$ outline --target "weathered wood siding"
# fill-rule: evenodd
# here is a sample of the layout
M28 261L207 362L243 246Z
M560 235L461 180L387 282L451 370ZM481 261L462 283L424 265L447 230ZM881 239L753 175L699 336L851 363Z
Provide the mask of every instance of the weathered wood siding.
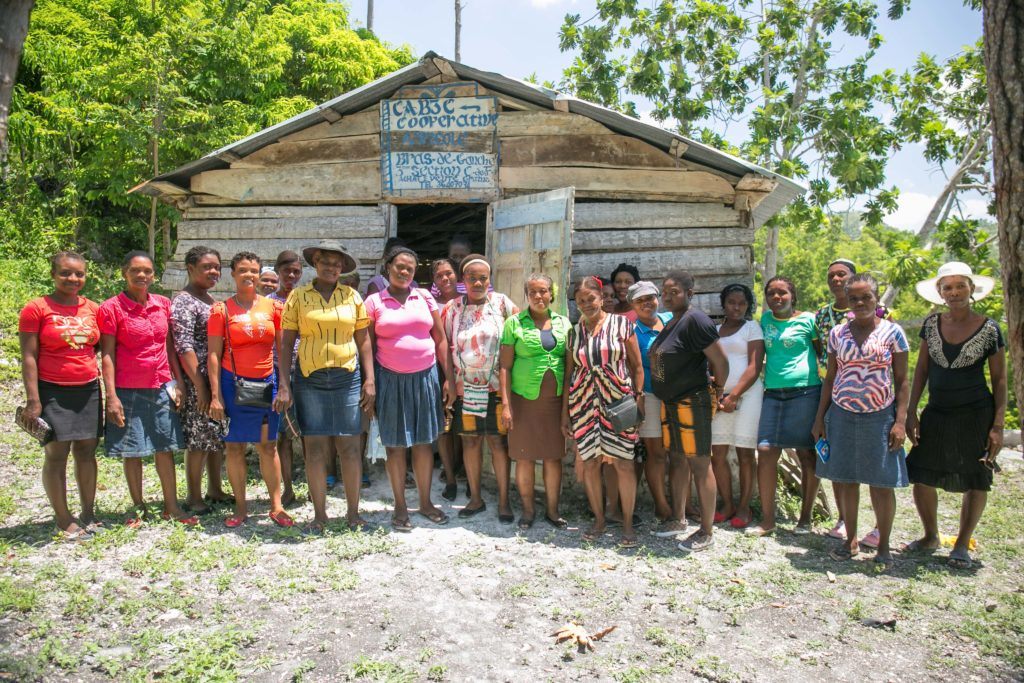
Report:
M268 265L273 265L278 253L286 249L297 250L326 238L339 240L360 260L363 283L376 272L393 211L390 206L300 206L272 205L255 206L195 207L184 212L183 220L179 222L177 249L164 270L163 285L170 289L182 288L187 279L184 263L185 254L192 246L205 245L218 250L225 265L216 292L232 291L234 287L227 264L235 253L245 250L255 252ZM305 266L304 282L313 277L313 269Z
M574 281L589 274L607 278L619 263L625 262L637 267L642 278L660 284L664 276L672 270L686 270L695 276L695 304L710 315L722 315L718 294L725 285L736 282L753 285L751 245L754 235L744 213L722 204L700 203L691 204L644 202L578 202L575 206L575 217L572 244L572 277Z

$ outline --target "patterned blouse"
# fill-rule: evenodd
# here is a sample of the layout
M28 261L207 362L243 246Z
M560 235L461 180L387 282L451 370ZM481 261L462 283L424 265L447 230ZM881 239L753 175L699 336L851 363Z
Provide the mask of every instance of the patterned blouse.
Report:
M828 339L828 353L836 358L837 370L832 391L832 399L835 404L848 411L856 413L866 413L877 412L891 405L895 397L892 368L893 354L909 352L909 347L904 331L899 325L886 320L881 320L862 345L858 345L848 323L833 328Z
M207 375L208 342L207 323L212 305L197 298L188 292L183 290L174 299L171 305L171 318L175 348L179 356L190 351L194 352L197 357L199 374Z
M851 309L837 309L833 302L819 308L815 315L815 322L821 350L818 360L822 367L827 366L828 341L831 330L852 320L854 316ZM885 306L879 304L876 308L876 317L885 320L892 320L892 311Z
M998 323L986 317L978 329L964 341L958 344L946 342L942 334L940 314L932 314L925 319L920 334L923 343L921 351L929 354L928 386L929 390L928 405L943 408L966 406L979 401L991 401L991 394L985 377L984 366L989 357L1001 351L1005 344Z
M458 393L463 396L465 383L480 387L486 386L491 393L499 390L498 361L501 339L506 320L518 312L517 306L506 296L499 293L491 293L483 304L469 304L465 297L458 297L445 304L441 314L446 336L453 352L454 368Z
M591 334L583 321L576 324L571 332L569 346L574 362L573 372L568 384L569 398L569 419L580 456L584 461L597 456L607 456L629 460L633 458L637 432L636 428L618 434L604 416L601 407L635 392L626 360L626 342L635 334L634 325L624 316L608 313L603 324L596 334Z

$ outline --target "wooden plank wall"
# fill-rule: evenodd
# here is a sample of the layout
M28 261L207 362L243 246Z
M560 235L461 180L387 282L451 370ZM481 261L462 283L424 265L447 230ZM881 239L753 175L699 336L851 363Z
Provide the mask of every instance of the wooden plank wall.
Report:
M572 266L572 280L593 274L607 278L619 263L625 262L637 267L642 278L659 284L670 270L686 270L695 276L696 305L710 315L722 315L718 294L725 285L735 282L753 285L751 245L755 236L744 213L722 204L700 203L689 204L646 202L577 202L575 207Z
M183 260L189 249L198 245L206 245L218 250L225 265L215 292L229 292L235 288L227 265L233 255L242 250L253 251L268 265L272 265L280 250L291 249L298 252L304 247L326 238L336 239L348 248L361 262L362 287L376 272L388 229L389 214L394 210L387 206L297 206L276 205L272 206L245 206L199 207L186 210L178 228L177 248L171 260L166 264L162 284L170 290L180 289L188 281ZM313 269L307 266L304 270L303 282L307 282L314 276Z
M636 138L616 134L596 121L577 114L542 109L487 90L478 84L468 84L481 95L498 95L500 106L497 129L499 148L498 188L504 197L574 186L577 198L623 199L640 201L701 202L729 205L748 211L770 192L775 182L766 178L741 178L695 165L680 158L682 147L668 153ZM380 167L380 117L377 105L331 122L324 121L294 133L243 158L232 158L230 168L199 173L191 178L192 205L325 204L370 204L382 201ZM416 202L460 202L469 200L456 191L438 193L437 197L415 197ZM414 89L395 97L415 96Z

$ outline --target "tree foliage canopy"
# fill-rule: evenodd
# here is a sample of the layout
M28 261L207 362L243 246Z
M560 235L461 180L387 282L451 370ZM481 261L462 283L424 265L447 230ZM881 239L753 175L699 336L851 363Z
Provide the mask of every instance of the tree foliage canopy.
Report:
M5 199L0 206L0 256L19 256L74 244L98 253L116 253L143 245L149 199L125 194L128 189L153 174L152 141L157 136L160 169L170 169L413 62L409 49L389 47L367 33L350 29L346 6L321 0L40 0L34 10L13 100L9 144L2 182Z

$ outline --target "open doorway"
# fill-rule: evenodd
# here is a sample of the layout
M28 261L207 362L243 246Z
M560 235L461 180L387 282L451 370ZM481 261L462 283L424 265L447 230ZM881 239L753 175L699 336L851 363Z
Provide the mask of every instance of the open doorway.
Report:
M431 283L430 266L434 259L447 257L450 242L455 235L465 236L471 243L473 252L483 253L486 246L486 227L487 203L473 203L469 204L397 204L397 236L405 240L410 248L417 252L420 258L420 264L416 275L417 283L429 287Z

